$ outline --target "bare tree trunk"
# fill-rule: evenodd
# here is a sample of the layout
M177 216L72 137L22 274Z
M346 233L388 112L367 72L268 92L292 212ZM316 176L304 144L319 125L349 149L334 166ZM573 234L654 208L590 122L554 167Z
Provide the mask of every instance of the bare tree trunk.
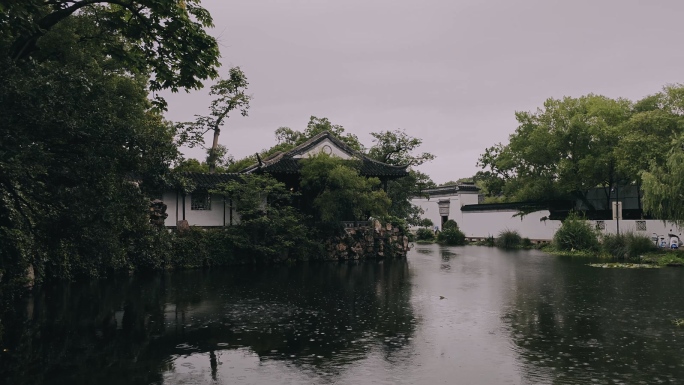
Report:
M220 133L220 129L218 127L214 129L214 134L213 141L209 156L210 161L209 164L209 170L210 174L215 172L216 162L217 161L216 156L216 152L218 145L218 141Z

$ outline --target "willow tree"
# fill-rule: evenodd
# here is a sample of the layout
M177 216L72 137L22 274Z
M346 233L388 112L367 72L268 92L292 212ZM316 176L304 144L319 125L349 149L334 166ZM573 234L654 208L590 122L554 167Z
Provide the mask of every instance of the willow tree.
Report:
M672 142L672 145L664 164L660 164L653 162L649 170L642 173L644 197L643 197L644 209L657 218L665 220L669 220L684 224L684 140L681 136Z

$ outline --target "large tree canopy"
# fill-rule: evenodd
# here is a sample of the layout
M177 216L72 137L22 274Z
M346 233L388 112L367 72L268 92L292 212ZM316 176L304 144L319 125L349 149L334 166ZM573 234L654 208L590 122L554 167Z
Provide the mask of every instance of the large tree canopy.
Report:
M150 80L150 90L154 92L163 89L179 90L201 88L203 79L216 78L219 53L217 42L204 29L213 26L210 14L200 6L200 0L26 0L3 2L0 14L0 35L4 41L1 52L16 63L35 56L37 51L46 44L39 44L52 29L76 15L93 14L92 20L100 27L91 34L80 34L77 45L87 41L97 41L104 54L116 59L129 71L147 73L150 69L154 75Z
M647 211L664 219L676 219L683 213L677 205L678 167L681 148L680 143L684 130L684 85L669 85L660 92L633 103L625 99L611 99L603 96L589 95L578 98L549 99L537 112L516 112L519 126L509 139L509 144L498 144L485 150L478 162L485 171L478 173L475 179L487 186L491 195L503 195L505 200L529 200L576 199L584 202L588 208L593 208L586 198L587 190L602 186L608 204L611 198L610 190L618 184L635 184L642 187Z
M98 6L95 1L8 2L0 16L0 52L12 52L24 41L22 54L4 55L0 59L0 155L0 272L3 284L22 281L28 267L34 267L38 278L98 275L108 270L146 265L151 255L149 237L156 236L149 224L149 197L156 194L178 153L173 141L174 129L148 100L151 76L153 88L196 87L200 79L212 73L212 64L203 61L209 53L201 53L197 62L191 60L183 46L199 43L197 34L179 35L160 30L176 25L170 18L182 3L167 1L129 2L123 5ZM144 19L159 25L157 38L167 36L175 41L158 45L146 40L147 32L135 34L132 29ZM59 20L48 25L41 24L48 18L59 16ZM188 2L187 9L197 11L195 2ZM145 16L132 17L132 11Z
M305 197L312 201L314 209L312 213L315 219L328 223L341 221L364 220L369 216L380 217L386 215L391 202L384 191L379 189L380 180L376 178L367 178L360 175L358 169L358 164L321 153L315 156L302 160L301 181L302 192Z
M684 223L684 140L681 136L672 142L672 147L666 157L665 163L661 164L653 163L651 168L643 173L644 205L646 210L650 212L658 218L670 220L680 223Z
M414 153L422 143L422 139L409 136L405 131L399 129L392 131L384 131L370 134L374 137L374 145L368 150L368 156L384 163L395 165L402 165L417 166L429 161L434 160L435 156L429 153Z
M544 108L533 112L517 112L516 116L519 126L506 145L499 144L485 150L479 160L479 165L495 176L505 181L504 193L514 200L541 200L575 198L592 207L586 198L587 189L599 186L605 187L608 192L618 181L630 177L618 174L615 150L621 138L623 126L630 116L631 103L623 99L616 100L596 95L590 95L579 98L549 99L544 103Z

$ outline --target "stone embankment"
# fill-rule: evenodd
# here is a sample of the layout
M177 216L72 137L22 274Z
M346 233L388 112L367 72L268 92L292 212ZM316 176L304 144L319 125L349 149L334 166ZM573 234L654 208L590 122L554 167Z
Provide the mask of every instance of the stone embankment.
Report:
M400 228L389 223L382 225L379 221L375 220L372 225L346 229L345 234L333 238L326 243L327 258L331 260L354 260L369 259L398 258L405 257L409 249L409 240L406 234L404 234Z

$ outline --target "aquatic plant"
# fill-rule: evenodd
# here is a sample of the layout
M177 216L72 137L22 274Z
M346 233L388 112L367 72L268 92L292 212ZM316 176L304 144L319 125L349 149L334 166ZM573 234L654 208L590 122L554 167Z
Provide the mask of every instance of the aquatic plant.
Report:
M629 232L631 233L619 234L621 235L610 234L604 235L602 239L601 248L603 252L617 259L637 259L645 253L655 250L657 248L648 237L636 234Z
M495 246L495 240L493 236L488 236L488 237L477 242L476 241L476 245L481 246L486 246L491 247Z
M496 246L500 248L507 249L515 249L520 247L522 243L522 238L518 232L514 230L505 230L500 232L496 240Z
M629 263L592 263L588 265L592 267L605 268L625 268L629 269L642 268L658 268L662 267L657 265L651 264Z
M522 243L521 246L526 249L533 248L534 246L532 242L529 238L526 237L522 239Z

